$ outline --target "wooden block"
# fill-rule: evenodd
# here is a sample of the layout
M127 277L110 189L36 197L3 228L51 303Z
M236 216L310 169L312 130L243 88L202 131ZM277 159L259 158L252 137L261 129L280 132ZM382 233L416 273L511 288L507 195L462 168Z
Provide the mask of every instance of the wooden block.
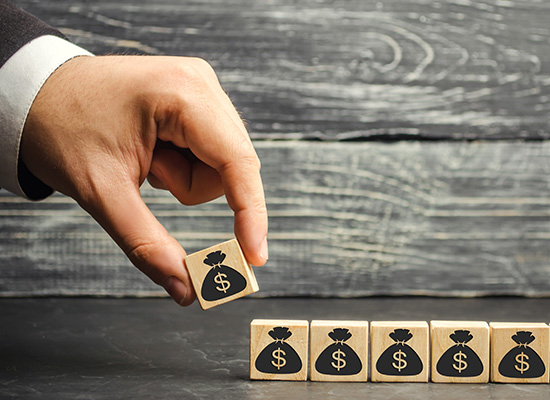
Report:
M185 258L185 262L201 307L205 310L236 299L258 291L259 287L251 267L247 262L236 239L216 245L190 255Z
M550 343L549 339L550 327L544 323L521 323L493 322L489 324L491 332L491 381L505 383L549 383L549 371Z
M490 362L489 353L490 346L489 339L489 326L486 322L476 321L431 321L430 325L431 331L431 381L442 383L487 383L489 379Z
M427 382L429 374L429 333L427 321L373 321L371 325L371 381L376 382Z
M307 380L309 325L308 321L296 320L272 320L256 319L251 322L250 333L250 379L259 380L276 380L303 381Z
M335 381L346 382L359 381L366 382L368 370L368 322L364 321L312 321L310 339L311 370L310 375L312 381Z

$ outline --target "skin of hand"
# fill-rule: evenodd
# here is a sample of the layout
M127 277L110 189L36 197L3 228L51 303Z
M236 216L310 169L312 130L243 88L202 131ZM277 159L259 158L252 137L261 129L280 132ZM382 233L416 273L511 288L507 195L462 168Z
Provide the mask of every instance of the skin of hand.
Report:
M153 281L164 288L177 303L186 306L197 298L183 261L187 253L163 227L141 199L139 188L146 178L154 187L169 190L183 205L193 205L209 201L224 194L235 215L235 234L249 263L260 267L267 259L267 214L260 172L260 163L241 118L220 85L215 73L209 64L202 59L182 57L114 56L76 57L57 69L44 84L32 105L23 131L19 158L35 176L54 189L71 197L103 227L136 266Z

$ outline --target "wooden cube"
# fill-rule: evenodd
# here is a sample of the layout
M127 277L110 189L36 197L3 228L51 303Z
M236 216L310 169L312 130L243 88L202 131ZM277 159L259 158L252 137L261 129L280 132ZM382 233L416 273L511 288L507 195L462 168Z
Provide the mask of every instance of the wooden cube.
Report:
M491 336L491 381L505 383L549 383L549 370L550 344L549 339L550 327L544 323L522 323L494 322L490 324Z
M364 321L311 321L310 336L310 376L312 381L337 381L344 382L359 381L366 382L368 370L368 322Z
M486 322L476 321L431 321L431 381L442 383L487 383L489 379L490 362L489 353L490 346L489 339L489 327Z
M200 305L205 310L236 299L258 291L259 287L251 267L247 262L236 239L216 245L190 255L185 258L185 263L187 268Z
M427 321L372 321L371 326L371 381L376 382L427 382L429 375L429 333Z
M259 380L276 380L303 381L307 380L309 325L308 321L296 320L278 320L256 319L251 322L250 333L250 379Z

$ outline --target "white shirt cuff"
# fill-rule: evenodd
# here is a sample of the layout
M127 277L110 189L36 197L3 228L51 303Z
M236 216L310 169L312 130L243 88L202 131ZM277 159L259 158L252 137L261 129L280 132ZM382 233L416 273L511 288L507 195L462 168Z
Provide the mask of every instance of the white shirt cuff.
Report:
M19 148L24 125L32 104L40 89L51 74L60 66L67 61L77 56L93 54L59 37L47 35L36 38L19 49L0 69L0 186L19 196L27 197L20 184L18 177Z

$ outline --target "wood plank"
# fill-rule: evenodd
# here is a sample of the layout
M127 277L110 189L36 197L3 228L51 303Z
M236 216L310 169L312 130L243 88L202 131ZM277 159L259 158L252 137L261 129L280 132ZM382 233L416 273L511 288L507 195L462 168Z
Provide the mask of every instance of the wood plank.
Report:
M550 143L483 142L315 143L293 142L258 142L256 147L261 160L270 220L270 259L265 267L254 269L260 289L256 296L323 296L414 295L460 296L512 294L532 296L550 295ZM156 295L164 293L134 269L99 226L69 199L57 194L44 202L30 203L0 191L0 295L98 294L113 295ZM165 192L143 186L143 197L170 233L178 239L190 254L233 237L233 220L231 211L222 199L196 207L181 206Z
M550 26L548 22L550 3L546 1L467 1L445 0L430 2L415 0L352 0L341 2L330 0L276 0L265 2L250 0L201 0L187 1L103 0L91 2L18 0L18 4L59 28L76 42L99 54L118 52L145 54L188 55L203 57L215 67L226 90L249 123L254 138L302 138L326 140L350 140L370 137L385 138L408 137L438 139L550 138Z

